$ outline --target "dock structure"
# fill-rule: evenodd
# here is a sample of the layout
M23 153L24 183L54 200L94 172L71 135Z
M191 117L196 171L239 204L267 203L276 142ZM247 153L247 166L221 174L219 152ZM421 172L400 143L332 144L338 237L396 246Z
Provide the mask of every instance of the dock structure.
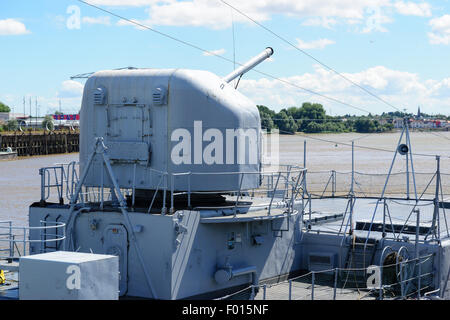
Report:
M79 131L73 131L49 132L44 131L40 132L16 132L12 134L0 134L0 149L7 149L8 147L17 152L17 156L25 156L44 155L64 153L77 152L79 151Z

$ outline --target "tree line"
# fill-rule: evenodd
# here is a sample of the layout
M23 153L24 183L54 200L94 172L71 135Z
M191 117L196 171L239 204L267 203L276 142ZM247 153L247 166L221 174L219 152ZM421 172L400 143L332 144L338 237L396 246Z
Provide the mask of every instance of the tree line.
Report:
M270 131L276 128L282 133L291 134L296 132L315 133L327 133L354 132L367 133L391 131L394 127L391 119L379 116L375 117L370 114L367 116L353 116L349 115L343 116L333 116L327 115L325 110L321 104L316 103L304 102L301 107L292 107L280 110L278 113L263 105L258 105L261 121L262 128Z

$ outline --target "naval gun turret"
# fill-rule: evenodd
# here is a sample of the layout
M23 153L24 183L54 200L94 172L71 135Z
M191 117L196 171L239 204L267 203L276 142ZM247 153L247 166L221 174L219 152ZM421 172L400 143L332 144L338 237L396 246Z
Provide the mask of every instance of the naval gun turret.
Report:
M222 297L233 292L241 292L245 296L254 297L260 280L268 281L289 275L299 270L301 261L295 250L301 234L303 204L306 187L306 169L295 165L280 166L275 173L262 170L262 136L259 113L255 103L240 93L232 82L272 54L274 50L267 48L262 53L223 78L206 71L175 69L131 69L94 72L85 85L80 116L80 166L78 171L75 162L68 165L41 169L41 202L30 207L29 223L33 228L30 232L30 253L58 250L111 254L119 256L120 296L162 299L198 299ZM64 226L63 242L50 247L46 241L53 235L36 227L44 225ZM69 204L49 202L51 190L56 189L58 195L67 194ZM49 178L51 169L61 174L56 182Z
M259 113L255 103L235 89L231 82L273 54L272 48L266 48L263 52L223 78L207 71L180 69L129 69L100 71L93 74L85 84L80 115L80 173L84 170L96 137L103 137L118 184L122 188L133 189L138 197L150 196L153 191L165 188L177 191L195 191L222 192L257 188L260 184L261 156L261 134ZM113 187L102 161L99 157L93 163L86 177L85 185L95 187Z

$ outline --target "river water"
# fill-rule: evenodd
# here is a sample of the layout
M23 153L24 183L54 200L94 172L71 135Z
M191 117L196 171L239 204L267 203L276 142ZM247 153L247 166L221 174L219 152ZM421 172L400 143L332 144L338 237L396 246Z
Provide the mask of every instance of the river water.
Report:
M336 170L343 174L351 171L351 147L343 144L351 144L351 140L355 140L355 170L359 172L381 174L386 174L390 166L394 153L360 148L357 146L394 150L401 133L394 133L372 134L368 135L351 133L345 134L321 134L305 136L301 135L280 135L279 144L280 162L286 164L296 164L303 165L304 140L307 139L306 166L311 174L308 179L315 179L314 172ZM68 163L72 161L78 161L78 153L24 158L8 161L0 161L0 221L7 220L12 220L18 225L28 225L28 205L40 199L40 185L39 168L53 165L57 163ZM429 133L411 132L411 139L413 152L422 154L441 155L441 171L450 174L450 132ZM413 164L416 171L430 174L417 177L417 183L422 186L426 184L431 175L436 169L436 159L432 156L413 155ZM393 172L405 171L406 167L404 158L399 157L399 161L396 161ZM374 184L372 180L368 180L368 184L382 186L384 175ZM316 177L323 184L329 174L324 173L321 177ZM400 186L406 184L402 178L395 182ZM446 176L443 176L444 188L446 188ZM333 143L318 140L318 139L334 141Z

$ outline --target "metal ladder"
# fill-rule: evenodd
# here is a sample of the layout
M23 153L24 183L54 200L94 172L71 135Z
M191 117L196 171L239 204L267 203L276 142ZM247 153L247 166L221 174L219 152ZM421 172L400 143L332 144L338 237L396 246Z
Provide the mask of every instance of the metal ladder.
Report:
M355 285L359 288L366 288L366 268L373 264L375 254L378 244L378 240L370 238L366 242L366 238L359 237L355 237L353 243L350 243L346 258L345 269L341 273L341 280L345 282L347 287ZM352 270L357 269L359 270Z

